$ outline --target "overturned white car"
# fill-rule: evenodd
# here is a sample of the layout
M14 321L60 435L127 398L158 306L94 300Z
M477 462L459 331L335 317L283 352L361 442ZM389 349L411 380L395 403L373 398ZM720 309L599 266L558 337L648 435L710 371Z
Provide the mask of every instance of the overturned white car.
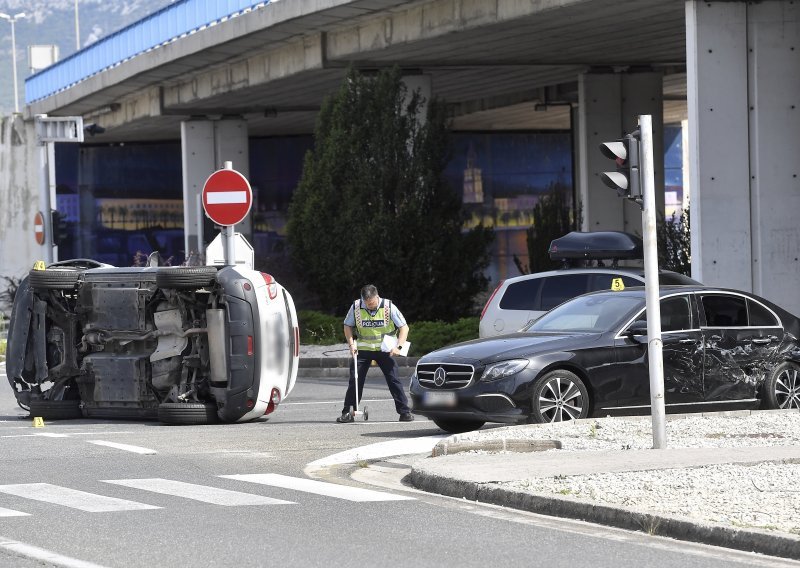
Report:
M270 413L291 392L297 376L299 353L299 331L294 303L290 294L269 275L238 266L116 268L89 260L74 260L52 264L44 270L31 270L16 293L9 328L6 372L20 406L45 419L88 418L155 419L171 424L199 424L248 421Z

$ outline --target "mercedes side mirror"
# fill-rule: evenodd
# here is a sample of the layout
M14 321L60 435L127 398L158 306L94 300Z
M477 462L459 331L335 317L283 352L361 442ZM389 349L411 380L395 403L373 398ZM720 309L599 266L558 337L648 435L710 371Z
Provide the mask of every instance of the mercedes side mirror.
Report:
M639 320L632 323L625 331L623 335L635 341L640 341L647 336L647 322L643 320Z

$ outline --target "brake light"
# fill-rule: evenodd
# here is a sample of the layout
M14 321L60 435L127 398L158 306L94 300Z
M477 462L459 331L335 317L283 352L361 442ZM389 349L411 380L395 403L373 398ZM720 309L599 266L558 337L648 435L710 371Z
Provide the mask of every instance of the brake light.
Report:
M276 299L278 290L277 287L277 283L271 274L261 273L267 286L267 292L269 299Z
M273 412L281 401L281 396L280 392L278 388L273 388L269 402L266 410L264 415L267 415Z
M492 293L482 310L480 318L482 320L486 311L488 307L499 290L503 284L505 280L501 280L497 286Z
M300 343L300 338L299 327L294 327L294 357L299 357Z
M251 357L254 353L253 344L253 338L252 336L248 336L247 341L247 355Z

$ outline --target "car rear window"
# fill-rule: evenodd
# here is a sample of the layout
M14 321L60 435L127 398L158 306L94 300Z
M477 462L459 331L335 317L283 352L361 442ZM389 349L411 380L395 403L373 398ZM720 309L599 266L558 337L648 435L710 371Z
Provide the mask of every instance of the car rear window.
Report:
M499 307L506 310L538 310L538 297L541 286L544 279L538 278L531 278L510 284L507 288L500 302Z
M773 314L764 306L751 300L748 300L749 316L749 322L750 326L767 327L776 326L780 325Z
M542 286L540 310L549 310L565 301L586 293L588 289L589 274L572 274L568 275L556 276L545 278Z
M615 289L613 284L616 279L621 279L625 288L630 287L643 286L644 282L636 279L627 275L617 274L602 273L591 275L589 291L593 291L610 290Z
M717 295L704 295L702 298L702 304L706 320L706 325L710 327L744 327L748 325L746 302L745 298L739 296Z

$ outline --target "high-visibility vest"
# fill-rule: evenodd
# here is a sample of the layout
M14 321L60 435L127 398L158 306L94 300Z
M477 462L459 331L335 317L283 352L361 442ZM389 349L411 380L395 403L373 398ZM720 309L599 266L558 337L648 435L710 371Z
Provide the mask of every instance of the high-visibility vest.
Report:
M355 300L353 308L358 336L358 349L366 351L380 351L383 337L394 333L397 328L391 318L391 301L384 298L374 316L370 315L369 311L365 308L360 307L360 300Z

